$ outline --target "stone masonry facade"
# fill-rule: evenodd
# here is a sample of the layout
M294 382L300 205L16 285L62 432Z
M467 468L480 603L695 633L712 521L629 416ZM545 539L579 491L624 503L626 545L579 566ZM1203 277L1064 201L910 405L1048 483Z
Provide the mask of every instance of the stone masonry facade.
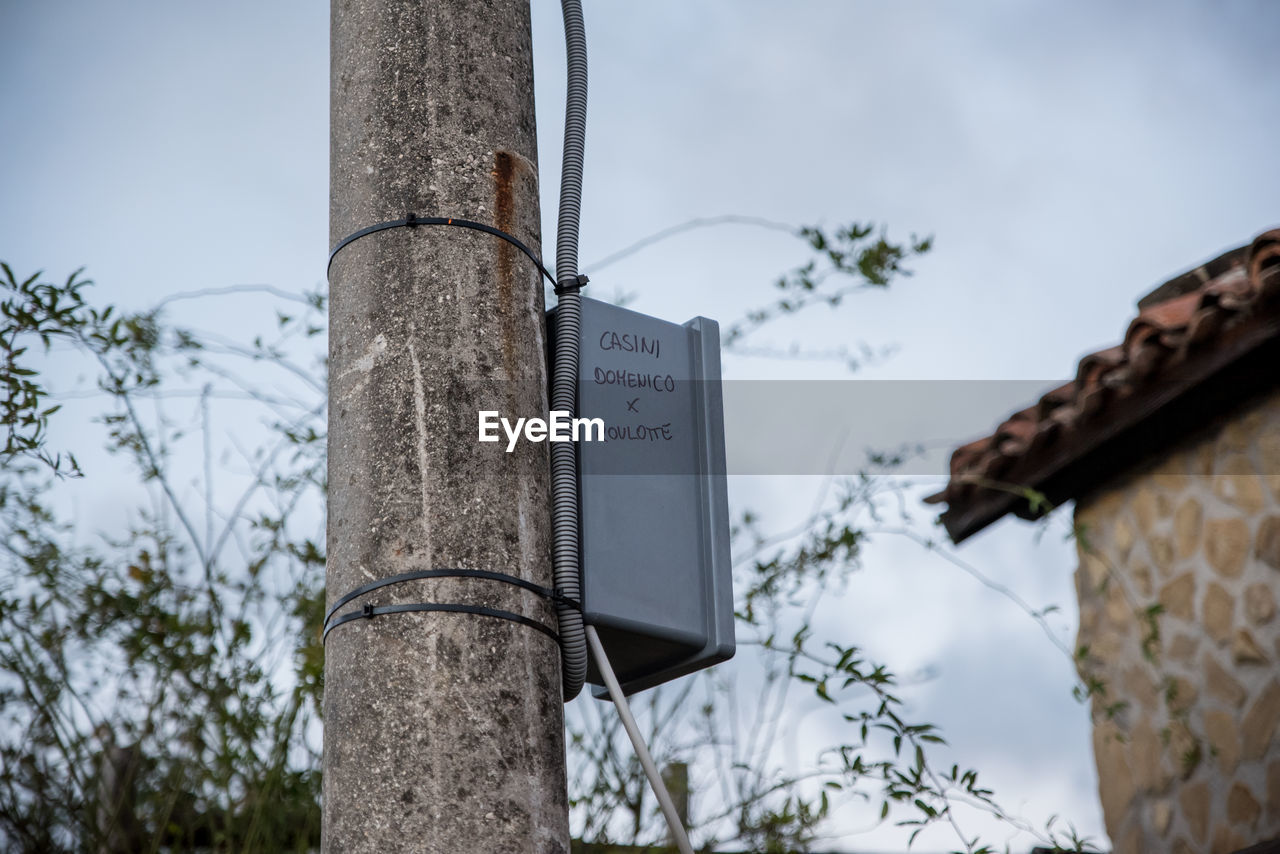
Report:
M1205 852L1225 854L1280 835L1280 619L1280 394L1280 390L1250 404L1137 470L1123 473L1077 504L1080 622L1077 663L1086 685L1092 685L1095 756L1106 826L1117 854Z

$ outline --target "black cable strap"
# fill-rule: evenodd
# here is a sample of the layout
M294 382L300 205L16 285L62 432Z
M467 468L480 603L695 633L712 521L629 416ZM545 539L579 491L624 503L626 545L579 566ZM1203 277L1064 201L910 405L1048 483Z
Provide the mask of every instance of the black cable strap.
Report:
M432 603L380 606L364 605L362 609L346 613L335 619L334 615L343 606L368 593L384 587L417 580L439 578L471 578L510 584L562 605L581 611L581 603L565 595L562 591L545 587L510 574L483 570L455 569L435 569L408 572L372 581L344 594L326 613L323 626L322 642L334 627L353 620L388 614L415 611L438 611L458 613L471 613L505 619L535 628L559 642L559 634L542 623L512 612L472 605Z
M559 643L560 638L557 632L542 623L519 614L503 610L471 605L444 603L413 603L382 606L365 605L361 609L344 614L326 626L322 635L322 643L326 642L328 633L344 623L390 614L412 612L443 612L473 614L502 619L528 626L537 630Z
M554 293L558 296L562 296L566 293L578 293L589 282L589 278L583 274L579 274L571 278L566 278L565 283L556 283L553 289Z
M326 271L326 277L338 252L354 241L371 234L396 227L405 227L414 228L418 226L431 225L448 226L466 228L483 232L499 237L516 247L534 263L541 275L551 283L558 295L565 290L579 290L586 282L586 276L580 276L563 288L547 270L538 256L524 243L513 235L487 224L463 219L439 217L419 217L411 212L403 219L382 222L359 230L341 240L331 251Z

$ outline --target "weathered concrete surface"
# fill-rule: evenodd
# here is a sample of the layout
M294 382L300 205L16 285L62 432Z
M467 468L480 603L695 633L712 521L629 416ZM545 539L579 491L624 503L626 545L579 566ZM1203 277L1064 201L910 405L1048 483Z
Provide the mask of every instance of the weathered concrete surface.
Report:
M510 417L540 415L546 411L543 291L532 265L512 247L489 235L445 226L388 230L359 240L342 251L331 270L328 601L369 580L417 569L456 567L506 571L551 587L547 446L522 442L514 454L477 441L477 409L497 409ZM525 626L481 616L414 613L341 625L328 638L325 677L324 850L330 852L568 852L568 832L558 648L551 639ZM528 0L332 0L331 245L359 228L414 212L492 222L537 248L539 225ZM491 581L418 581L369 594L362 603L463 602L505 608L555 625L553 608L529 594Z

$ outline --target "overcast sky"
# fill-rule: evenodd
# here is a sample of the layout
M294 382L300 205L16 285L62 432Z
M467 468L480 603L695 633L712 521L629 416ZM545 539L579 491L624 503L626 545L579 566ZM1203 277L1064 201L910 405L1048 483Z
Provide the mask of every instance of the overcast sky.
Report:
M1280 5L1267 2L906 3L586 0L591 82L581 253L586 264L652 232L694 217L741 213L797 224L876 220L896 235L934 234L937 248L899 285L768 331L767 341L832 347L864 341L897 352L858 375L870 379L1063 381L1081 354L1119 341L1138 297L1165 279L1280 223L1280 171L1277 167ZM104 298L139 309L176 290L258 282L296 290L322 285L327 251L328 10L323 2L9 2L0 2L0 116L5 127L0 169L0 256L21 272L42 268L57 278L84 264ZM1101 835L1085 711L1071 700L1072 669L1034 623L1003 599L909 544L881 538L844 598L820 615L825 624L906 674L928 668L938 675L907 694L914 716L942 724L958 761L977 767L1012 807L1037 822L1056 812ZM806 258L802 247L783 233L726 225L673 238L593 276L597 289L635 293L633 308L679 322L698 314L730 322L747 304L767 300L773 278ZM1054 630L1069 644L1074 636L1073 553L1062 537L1006 520L964 546L959 553L1039 606L1059 604ZM544 237L554 233L563 99L563 45L558 3L535 0L533 9ZM813 483L743 477L732 482L735 505L760 507L779 529L807 509ZM841 367L729 357L726 378L843 377ZM965 440L1031 400L1018 384L1007 401L914 438ZM879 831L837 844L902 849L903 834ZM206 325L235 324L236 308L206 314Z

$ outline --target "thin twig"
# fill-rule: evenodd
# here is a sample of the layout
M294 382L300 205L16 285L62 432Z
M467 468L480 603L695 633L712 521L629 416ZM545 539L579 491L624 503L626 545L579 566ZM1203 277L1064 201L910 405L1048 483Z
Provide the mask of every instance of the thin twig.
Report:
M228 286L198 289L174 293L153 304L152 311L155 312L172 303L180 301L232 294L249 293L262 293L274 296L278 298L296 302L309 306L314 306L313 302L305 296L291 292L266 284L240 284Z
M725 225L748 225L798 235L798 229L793 225L760 217L728 214L718 216L694 218L679 224L659 230L603 258L586 265L582 269L582 273L593 273L634 254L647 247L677 235L697 229Z

